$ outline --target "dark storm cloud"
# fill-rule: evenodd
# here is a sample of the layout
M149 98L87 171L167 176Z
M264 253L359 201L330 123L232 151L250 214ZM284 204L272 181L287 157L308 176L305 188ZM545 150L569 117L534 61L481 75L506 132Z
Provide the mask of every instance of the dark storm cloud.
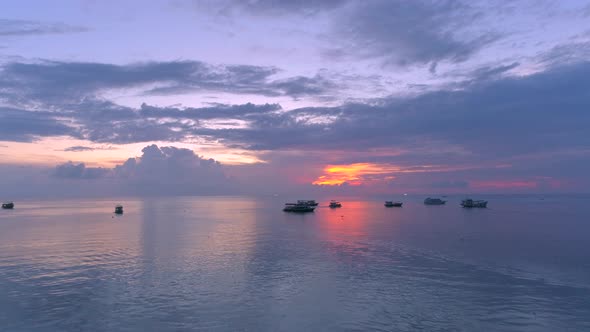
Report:
M215 136L216 130L204 128L200 122L204 120L232 120L261 121L270 125L275 113L280 110L280 106L275 104L256 105L252 104L234 105L215 104L209 107L199 108L189 108L157 107L144 104L138 109L117 105L108 101L86 99L78 104L67 104L68 110L57 112L63 117L71 117L71 121L79 126L79 135L93 142L121 144L156 141L181 141L191 136L197 136L201 135L207 137Z
M38 136L67 135L102 143L131 143L155 141L183 141L190 139L219 142L228 146L257 150L327 150L358 151L395 146L406 149L405 157L419 159L429 155L447 159L454 155L469 155L482 161L490 156L504 158L563 149L587 149L590 145L587 128L590 124L590 114L586 108L590 103L590 63L584 62L555 68L521 78L501 75L516 67L517 63L482 68L470 74L474 78L470 84L408 97L386 98L365 103L349 104L337 107L308 107L288 111L275 104L257 105L252 104L236 105L215 104L201 108L160 107L143 104L139 109L117 105L108 101L92 98L64 102L48 111L31 112L5 108L0 111L0 139L26 141ZM211 125L212 120L225 124L242 123L236 126Z
M499 35L493 32L472 30L471 36L458 36L458 32L474 23L482 14L478 9L472 7L469 3L451 0L431 1L376 0L376 1L357 2L342 14L337 16L334 23L334 36L330 40L338 41L339 45L329 48L325 55L332 57L343 57L352 56L365 58L379 58L385 65L404 66L431 63L431 71L435 70L437 61L461 62L466 60L479 50L498 39Z
M7 19L0 19L0 37L19 36L54 34L60 34L82 32L88 31L83 27L72 26L62 23L47 23L34 21Z
M281 110L280 105L276 104L255 105L250 103L241 105L233 105L215 104L210 107L194 108L189 108L159 107L150 106L145 103L141 105L140 112L141 116L149 118L164 118L166 117L180 119L206 120L211 119L247 119L261 115L265 116L269 113Z
M43 61L36 63L24 63L14 62L3 65L0 69L0 96L14 100L39 99L46 101L60 102L64 98L72 98L95 95L100 92L115 89L138 88L144 90L144 95L166 95L202 91L209 91L270 96L289 96L293 97L321 95L336 87L336 83L320 75L312 77L296 77L281 79L271 78L279 72L278 68L242 65L222 65L216 66L197 61L150 62L125 65L118 65L98 63L88 63Z
M587 92L590 87L590 62L561 67L545 72L523 77L509 77L475 83L462 90L455 90L431 92L414 97L385 100L377 105L355 104L332 108L314 108L300 109L278 115L270 115L253 121L251 128L213 131L209 133L228 143L235 143L251 149L269 150L291 148L312 148L357 149L405 145L415 142L437 142L440 146L455 145L464 147L470 151L486 153L503 156L569 147L589 147L590 139L586 132L590 122L590 114L586 108L590 101L590 96ZM333 118L332 122L326 124L301 121L296 120L309 115Z
M52 136L65 136L80 137L78 132L72 127L62 120L56 118L54 113L43 111L27 111L14 108L0 107L0 140L7 141L29 142L33 141L39 137Z

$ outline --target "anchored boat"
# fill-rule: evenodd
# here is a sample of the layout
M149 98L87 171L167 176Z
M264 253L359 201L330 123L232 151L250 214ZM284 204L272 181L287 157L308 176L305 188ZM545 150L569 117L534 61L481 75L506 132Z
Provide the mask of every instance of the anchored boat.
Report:
M424 202L425 205L443 205L447 202L444 200L442 200L438 198L433 198L429 197L425 199Z
M468 199L464 199L466 200L462 200L461 205L462 207L467 208L487 208L487 204L488 202L484 200L478 200Z
M302 204L310 206L318 206L319 202L318 204L315 200L299 200L298 199L297 204Z
M284 208L283 211L286 212L299 212L297 213L313 212L315 208L316 207L312 206L297 202L299 203L286 203Z
M14 207L14 203L12 202L5 202L3 203L2 204L2 209L13 209Z
M397 202L391 201L386 201L384 205L386 207L402 207L403 202L402 204L402 202L395 201Z
M338 208L342 207L342 204L340 202L333 200L332 200L329 205L330 208Z
M118 214L123 214L123 206L121 205L117 205L115 208L115 212L113 213Z

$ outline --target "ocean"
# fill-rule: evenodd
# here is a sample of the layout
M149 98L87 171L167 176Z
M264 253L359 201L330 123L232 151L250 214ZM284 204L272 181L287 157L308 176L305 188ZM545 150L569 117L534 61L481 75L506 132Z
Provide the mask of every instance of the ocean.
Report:
M590 331L590 196L492 196L487 209L464 209L459 206L460 197L450 197L446 206L424 206L421 197L405 196L403 208L384 208L383 200L341 198L343 208L327 209L329 199L323 200L313 214L291 214L282 212L283 203L293 199L282 197L182 197L17 201L15 210L0 210L0 331L438 331ZM124 204L124 215L113 215L115 204Z

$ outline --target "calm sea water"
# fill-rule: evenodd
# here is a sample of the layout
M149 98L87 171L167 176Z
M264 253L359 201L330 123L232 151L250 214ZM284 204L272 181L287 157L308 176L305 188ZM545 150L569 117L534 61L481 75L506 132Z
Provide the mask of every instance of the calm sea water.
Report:
M446 206L424 206L419 198L407 198L403 208L384 208L381 201L343 200L344 207L333 210L320 206L314 214L299 215L282 213L283 198L198 197L103 200L35 201L18 202L15 211L0 210L0 331L304 331L582 331L590 329L590 198L573 196L569 197L493 197L488 209L462 209L453 197ZM112 212L116 203L125 204L125 215L116 217Z

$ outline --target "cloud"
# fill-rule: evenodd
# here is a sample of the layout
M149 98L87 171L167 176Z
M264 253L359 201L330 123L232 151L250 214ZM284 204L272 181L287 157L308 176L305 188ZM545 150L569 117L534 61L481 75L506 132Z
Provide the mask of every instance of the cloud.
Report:
M81 112L72 112L62 113L62 116L71 116L74 122L80 126L80 135L86 139L94 142L119 144L158 141L182 141L192 137L201 136L205 138L215 134L217 129L207 127L202 121L219 119L229 121L242 120L248 123L252 121L260 121L270 125L275 113L281 109L279 105L274 104L256 105L252 104L236 105L217 104L209 107L199 108L191 108L157 107L144 104L138 109L124 107L105 101L87 99L79 105L73 105L69 107L85 110Z
M295 98L303 96L320 96L334 90L339 84L320 74L312 77L297 76L279 79L272 78L281 71L274 67L239 65L211 65L203 62L195 61L148 62L123 65L83 62L40 61L35 63L13 62L7 63L0 67L0 96L13 101L27 102L32 99L52 103L62 103L64 99L69 100L86 97L94 97L103 92L119 89L140 89L144 95L173 95L197 92L213 92L260 95L269 97L288 96Z
M84 152L88 151L105 150L114 150L115 148L111 146L106 147L102 147L78 146L72 146L58 151L71 152Z
M140 195L185 194L203 194L207 195L214 194L233 193L237 191L235 183L225 174L221 164L213 159L208 159L200 157L191 150L173 147L159 147L154 144L143 148L141 157L128 159L124 164L117 166L113 169L115 177L120 178L128 185L132 193Z
M63 150L63 151L68 152L79 152L90 151L94 151L95 149L95 148L83 146L72 146Z
M431 92L412 97L384 99L378 105L356 104L333 107L299 109L277 116L267 115L266 120L272 119L272 126L267 126L260 120L254 121L249 128L230 130L220 130L211 134L228 143L240 144L246 148L263 150L316 148L321 149L360 149L386 147L393 145L413 148L423 142L432 146L462 146L474 154L504 156L574 146L580 147L588 146L590 142L585 132L590 116L583 105L587 105L590 101L586 91L590 85L590 63L582 63L556 68L545 72L523 77L507 77L475 83L461 90L447 90ZM333 119L328 123L309 123L295 120L305 115Z
M332 107L310 107L287 110L276 104L211 105L199 108L166 107L144 104L137 108L122 106L102 99L86 97L45 108L37 105L32 112L14 108L1 108L0 113L0 139L26 141L48 136L70 136L98 143L116 144L160 141L177 142L205 142L254 151L264 158L269 152L284 153L297 152L315 157L314 165L320 170L327 165L356 164L366 162L398 166L403 169L433 164L442 169L466 172L470 169L486 169L490 172L525 172L517 180L524 178L531 166L543 170L544 174L557 174L556 170L546 166L555 162L556 155L567 161L580 154L580 162L587 162L590 139L587 132L590 116L585 107L590 101L587 91L590 86L590 62L580 62L551 68L545 71L521 77L504 75L519 64L517 62L480 69L470 76L479 78L465 85L453 85L444 90L425 92L418 95L390 97ZM174 161L180 154L160 149L160 154L150 150L147 156L158 155L165 161L169 153ZM322 173L316 173L305 178L311 183ZM569 155L558 154L566 149L573 152ZM508 170L498 168L507 164L512 165ZM564 169L575 167L564 162ZM129 162L128 167L135 166L136 160ZM444 179L432 178L430 184ZM172 169L171 173L183 173Z
M484 27L483 19L490 10L484 4L455 0L418 0L414 1L396 0L353 1L343 0L309 1L261 0L257 1L196 1L197 7L226 16L241 18L245 15L252 16L263 16L270 20L289 15L306 17L323 14L321 19L322 25L328 27L327 31L318 33L322 42L326 44L323 53L328 59L351 59L365 58L376 59L386 66L404 66L430 64L430 70L434 72L439 61L460 62L465 61L481 49L498 40L501 35Z
M252 150L338 150L355 151L395 146L420 155L440 155L448 159L449 155L469 155L484 158L488 155L507 157L542 151L587 147L590 143L585 131L590 117L583 105L590 103L586 92L590 84L590 63L584 62L560 67L523 77L513 77L500 75L518 64L490 68L479 73L480 79L460 88L428 92L415 96L386 98L366 103L348 104L336 107L313 107L285 110L275 104L213 105L201 108L160 107L143 104L139 109L117 105L108 101L89 98L63 105L52 111L29 112L15 109L3 109L0 115L1 138L5 140L29 141L37 136L51 136L66 135L101 143L130 143L160 141L183 141L197 138ZM210 124L214 119L234 126L217 126Z
M56 166L51 175L56 179L74 181L82 180L91 181L99 187L104 195L161 195L218 194L231 192L236 193L238 189L232 178L226 176L220 163L212 159L203 158L197 155L191 150L169 146L159 147L155 145L148 145L142 151L142 156L130 158L122 164L118 165L113 168L87 167L85 163L68 162ZM76 181L70 183L76 186Z
M198 8L204 8L222 15L239 15L244 12L253 15L277 16L290 15L294 14L308 16L317 14L317 13L338 8L350 1L346 0L325 0L321 1L307 0L292 1L286 0L259 0L251 1L229 0L216 0L214 1L200 0L193 1Z
M472 26L482 14L478 8L463 2L450 0L430 1L376 0L378 1L357 2L354 6L350 6L334 19L333 30L328 42L336 41L336 45L329 47L324 54L330 58L353 57L380 59L383 64L402 67L411 65L431 63L431 71L435 70L437 61L463 62L482 48L498 39L500 34L471 28L470 34L465 33L465 26Z
M104 168L98 168L88 167L83 163L78 163L69 162L56 166L54 172L54 176L58 178L69 179L95 179L100 178L106 176L109 172L109 170Z
M59 34L85 32L89 30L83 27L73 26L62 23L47 23L35 21L4 19L0 19L0 37L19 36L41 35L50 34Z
M576 63L583 61L587 61L590 57L590 42L574 42L570 43L564 43L554 46L548 51L543 53L539 58L539 63L551 66L562 65Z
M72 127L68 123L56 118L54 113L43 111L30 111L0 106L0 140L5 141L30 142L35 140L39 137L56 136L63 136L80 137L79 133Z
M484 81L490 80L497 79L514 69L520 66L520 62L513 62L508 64L488 65L479 67L475 69L466 72L456 71L452 71L444 76L449 76L455 78L462 78L465 80L458 84L480 83Z

